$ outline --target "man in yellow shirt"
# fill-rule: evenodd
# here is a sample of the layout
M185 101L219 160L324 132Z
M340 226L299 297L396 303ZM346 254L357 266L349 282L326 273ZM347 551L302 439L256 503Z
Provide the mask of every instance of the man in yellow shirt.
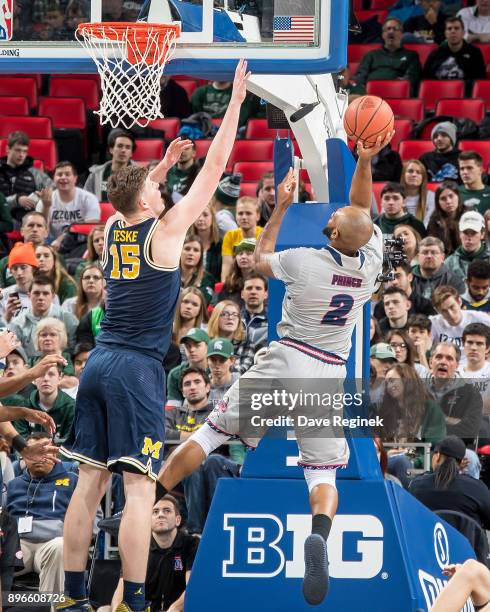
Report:
M233 259L234 247L238 245L243 239L248 238L257 239L264 228L257 225L260 217L260 213L257 199L249 196L245 196L238 199L236 207L236 220L239 227L237 229L226 232L223 239L222 248L222 271L221 280L224 282L230 271L233 263Z

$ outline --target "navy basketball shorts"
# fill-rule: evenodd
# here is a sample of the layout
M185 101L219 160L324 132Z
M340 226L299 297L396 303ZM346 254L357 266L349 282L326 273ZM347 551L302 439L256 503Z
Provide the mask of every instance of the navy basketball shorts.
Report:
M82 374L77 395L74 421L71 434L62 450L64 454L83 463L120 473L124 471L146 474L155 480L162 464L164 437L165 374L162 364L156 360L135 351L125 350L113 350L99 346L92 351Z

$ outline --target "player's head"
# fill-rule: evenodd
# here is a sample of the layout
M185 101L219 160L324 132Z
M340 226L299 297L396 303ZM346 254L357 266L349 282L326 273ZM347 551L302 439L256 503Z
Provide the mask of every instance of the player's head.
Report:
M163 212L165 206L160 193L158 183L149 179L147 169L130 165L122 168L110 175L107 185L108 196L115 209L125 216L130 216L139 213L147 213L156 218Z
M338 250L347 254L353 254L370 240L373 233L373 224L368 214L361 209L353 206L348 206L339 209L332 214L323 232L330 240L330 244Z

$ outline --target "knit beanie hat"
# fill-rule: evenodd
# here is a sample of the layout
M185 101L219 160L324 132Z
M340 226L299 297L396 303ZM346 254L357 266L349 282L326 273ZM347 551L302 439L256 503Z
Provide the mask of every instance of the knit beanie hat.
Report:
M38 261L36 257L35 250L33 244L29 242L25 243L17 242L12 249L9 255L8 260L8 268L11 269L13 265L21 264L25 264L30 265L36 268L39 266Z
M242 173L238 173L230 175L223 177L218 185L215 196L221 203L231 206L235 205L240 195L240 185L242 177Z
M451 140L454 147L457 141L456 126L452 123L448 121L446 122L442 122L436 125L433 129L431 133L431 139L432 141L437 133L443 133L447 135Z

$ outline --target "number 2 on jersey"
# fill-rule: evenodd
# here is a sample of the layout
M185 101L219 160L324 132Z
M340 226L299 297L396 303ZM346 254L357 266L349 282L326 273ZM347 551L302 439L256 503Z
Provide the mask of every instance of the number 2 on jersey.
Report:
M110 248L110 252L113 261L113 265L110 276L111 279L120 279L122 274L122 278L127 279L135 279L139 276L140 268L140 245L120 245L120 254L119 252L118 245L112 244Z
M345 294L338 294L333 296L329 305L329 309L324 316L321 322L322 324L327 325L344 326L347 321L347 317L351 310L354 304L354 299L351 295Z

